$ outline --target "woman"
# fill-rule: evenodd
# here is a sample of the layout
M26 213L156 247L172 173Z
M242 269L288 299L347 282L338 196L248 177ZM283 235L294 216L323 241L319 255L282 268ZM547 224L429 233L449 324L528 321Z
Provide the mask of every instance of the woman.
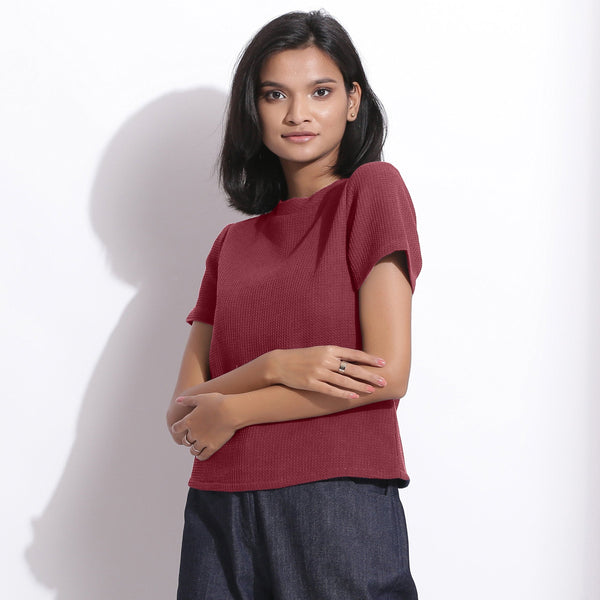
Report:
M224 227L209 253L197 303L187 319L192 326L167 419L173 438L195 455L186 508L178 598L312 600L391 598L417 598L409 567L406 527L397 488L408 484L396 416L398 401L406 392L410 366L410 319L412 294L421 263L414 209L398 170L380 160L385 133L382 107L371 89L349 36L337 21L322 12L292 12L275 19L260 30L245 49L234 75L220 163L220 180L234 207L255 217Z

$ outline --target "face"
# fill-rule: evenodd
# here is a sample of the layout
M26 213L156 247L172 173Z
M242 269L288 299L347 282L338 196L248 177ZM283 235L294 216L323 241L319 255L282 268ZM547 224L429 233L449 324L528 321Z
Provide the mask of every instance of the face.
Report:
M341 71L328 55L315 46L301 49L284 50L269 57L265 62L260 72L260 85L257 106L263 134L263 143L279 157L285 169L287 163L305 164L310 163L321 163L328 169L334 166L337 160L341 140L348 121L356 120L360 99L360 86L355 82L353 91L348 94L345 88Z

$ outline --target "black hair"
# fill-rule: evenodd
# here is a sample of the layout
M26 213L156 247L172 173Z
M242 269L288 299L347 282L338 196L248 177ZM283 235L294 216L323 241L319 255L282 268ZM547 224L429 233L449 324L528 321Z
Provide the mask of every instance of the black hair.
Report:
M327 53L341 71L347 93L351 92L354 80L360 85L362 92L357 118L347 123L333 173L342 178L349 177L357 167L365 163L380 160L386 135L386 121L383 107L369 85L358 54L348 34L338 21L323 10L307 12L293 11L278 17L266 24L247 45L237 63L228 104L224 136L218 164L219 179L232 207L249 215L263 214L271 211L279 201L287 198L287 185L279 158L264 145L257 107L260 71L266 59L279 51L313 46Z

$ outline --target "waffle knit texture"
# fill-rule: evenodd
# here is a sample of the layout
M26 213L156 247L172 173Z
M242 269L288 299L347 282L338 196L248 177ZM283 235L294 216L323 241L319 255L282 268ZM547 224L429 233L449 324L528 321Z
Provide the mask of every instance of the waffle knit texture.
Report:
M412 291L422 266L414 207L401 175L389 162L374 162L359 166L349 178L337 180L306 198L292 198L281 202L269 213L225 226L209 253L197 303L186 319L190 324L196 320L213 325L209 360L211 376L215 378L271 350L332 344L362 350L358 300L359 288L377 261L395 251L405 251ZM398 479L401 487L409 484L396 413L398 399L389 399L325 416L245 427L207 461L195 460L189 485L197 489L226 491L271 489L341 476Z

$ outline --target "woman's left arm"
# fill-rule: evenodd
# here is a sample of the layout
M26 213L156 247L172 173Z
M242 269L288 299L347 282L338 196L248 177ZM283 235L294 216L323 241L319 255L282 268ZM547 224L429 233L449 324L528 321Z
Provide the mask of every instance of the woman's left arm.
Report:
M356 398L339 398L315 392L292 389L279 385L274 385L245 393L228 395L210 394L179 398L178 402L184 406L195 407L190 413L172 426L173 433L180 433L190 429L198 441L197 446L206 448L197 459L204 460L209 458L230 438L223 434L230 430L234 432L244 427L264 423L287 421L327 415L383 400L403 397L406 392L409 378L411 354L411 310L412 292L408 278L404 252L395 252L380 260L372 269L359 289L359 302L360 320L364 351L386 359L385 367L363 367L383 377L387 383L384 388L374 388L374 392L358 394Z

